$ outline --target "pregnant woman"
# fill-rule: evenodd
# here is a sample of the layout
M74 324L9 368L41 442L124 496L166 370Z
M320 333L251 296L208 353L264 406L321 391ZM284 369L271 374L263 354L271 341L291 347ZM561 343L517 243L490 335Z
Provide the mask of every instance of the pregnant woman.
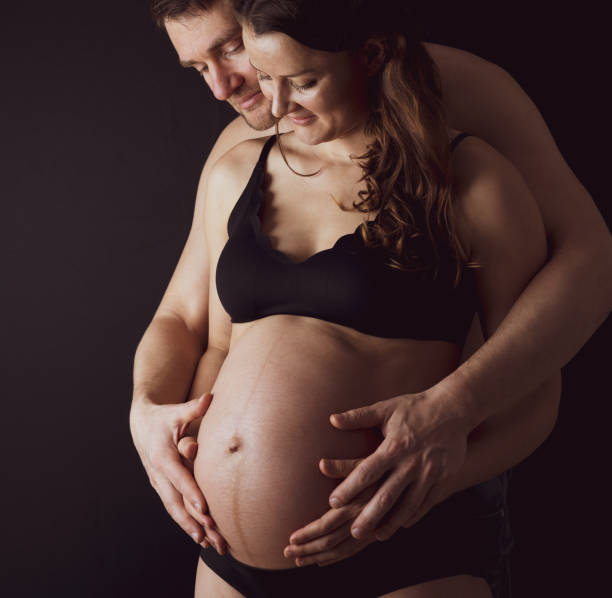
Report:
M194 474L229 553L220 557L212 548L202 549L196 586L196 596L314 596L342 586L342 595L374 597L493 596L502 560L510 545L504 510L506 475L463 491L438 504L417 525L398 531L389 542L373 542L354 556L326 567L298 567L283 554L291 533L324 513L336 481L322 476L317 464L322 455L344 458L367 457L385 440L376 429L342 431L330 426L329 415L428 389L457 369L462 347L474 315L478 311L486 336L492 333L546 258L545 235L539 212L523 179L506 159L482 140L446 126L433 63L393 3L367 2L234 2L243 26L244 43L275 117L289 117L295 132L240 144L218 161L210 175L205 218L211 265L209 347L227 354L212 389L214 397L200 426ZM399 493L407 483L400 477L394 482ZM347 8L354 9L347 25Z

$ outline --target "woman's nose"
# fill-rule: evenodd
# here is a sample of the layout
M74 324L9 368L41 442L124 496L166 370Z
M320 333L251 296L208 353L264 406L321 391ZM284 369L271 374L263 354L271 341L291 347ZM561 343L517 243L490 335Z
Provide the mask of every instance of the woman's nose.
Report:
M286 94L282 89L277 88L274 92L272 100L272 108L271 108L273 116L277 118L281 118L289 112L289 101Z

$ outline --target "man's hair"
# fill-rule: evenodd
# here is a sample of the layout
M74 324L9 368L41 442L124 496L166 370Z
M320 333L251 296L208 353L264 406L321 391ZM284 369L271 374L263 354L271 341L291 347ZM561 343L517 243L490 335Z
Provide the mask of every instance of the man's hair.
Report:
M154 22L159 28L164 29L166 19L175 19L181 17L195 16L207 11L222 0L150 0L150 12Z

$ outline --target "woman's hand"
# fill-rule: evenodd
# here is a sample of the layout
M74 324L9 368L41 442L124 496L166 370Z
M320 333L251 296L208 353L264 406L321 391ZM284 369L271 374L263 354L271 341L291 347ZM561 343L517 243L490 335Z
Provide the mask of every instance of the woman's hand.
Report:
M175 522L198 543L207 546L208 537L219 551L224 548L224 539L215 531L213 519L207 514L207 506L204 496L194 480L189 461L193 460L198 447L194 440L182 439L191 423L204 416L212 400L212 393L206 393L202 396L184 403L173 405L150 405L132 409L130 413L130 425L135 446L143 463L151 484L160 497L166 509ZM179 444L184 455L190 455L185 463L179 451Z
M330 505L334 510L348 505L367 488L379 483L376 491L350 526L351 535L357 539L375 538L382 541L390 538L400 526L409 527L441 500L442 488L461 468L465 460L468 436L472 428L468 417L456 408L451 396L434 387L422 393L402 395L367 406L331 416L331 424L343 431L377 426L385 438L374 453L357 463L346 479L335 488L330 497ZM331 460L329 467L342 468L341 462Z
M290 539L290 545L285 548L284 552L285 558L293 558L297 566L304 566L312 564L323 566L337 562L355 554L374 541L374 539L360 540L353 538L350 531L352 522L375 493L377 487L373 485L367 488L344 507L329 510L323 516L291 534ZM322 459L319 466L324 475L334 478L345 478L363 459L345 460L334 462Z

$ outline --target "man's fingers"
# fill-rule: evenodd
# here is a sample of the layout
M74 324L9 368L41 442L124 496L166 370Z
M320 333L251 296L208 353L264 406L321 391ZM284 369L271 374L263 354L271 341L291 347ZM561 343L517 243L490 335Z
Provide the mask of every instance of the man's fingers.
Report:
M353 537L361 539L368 537L375 531L380 521L391 511L406 488L413 481L411 476L397 470L387 478L353 523L351 531Z
M161 474L165 476L186 501L189 501L195 510L203 515L207 510L207 505L204 496L198 486L192 474L182 463L179 455L170 453L160 465Z
M212 393L206 392L201 396L181 404L173 406L176 412L175 416L179 429L179 436L183 435L186 427L194 420L204 416L212 401L213 397Z
M414 515L402 524L402 527L408 528L417 523L421 519L435 506L443 499L443 495L438 493L438 486L434 485L427 494L423 502Z
M171 484L167 480L155 481L154 486L165 508L173 520L197 543L203 542L204 534L203 526L186 511L181 496Z
M329 503L332 508L337 508L346 504L366 488L379 480L391 465L381 449L381 444L373 454L362 460L348 476L345 480L338 485L331 494Z
M339 479L347 477L364 459L360 458L358 459L321 459L319 465L321 472L328 477Z
M186 436L179 439L177 446L179 452L184 459L191 463L194 461L197 454L198 446L197 440L191 436Z
M333 426L345 430L367 428L372 427L376 427L380 425L384 422L386 415L385 400L374 404L330 415L330 421Z
M408 489L388 518L375 532L376 539L382 541L389 539L408 519L414 516L424 500L431 487L425 479L421 479L418 483Z
M208 513L202 513L196 510L192 504L183 497L183 503L184 507L190 516L200 523L205 529L209 527L215 528L216 526L212 518Z
M203 515L196 513L190 503L184 501L184 506L189 515L190 515L197 520L201 519L201 523L204 531L204 537L201 543L205 548L204 543L206 541L216 549L219 554L223 554L226 549L226 542L217 529L214 521L208 513Z
M206 526L205 530L207 539L213 544L219 554L224 554L227 549L227 544L225 540L218 532L215 528Z

